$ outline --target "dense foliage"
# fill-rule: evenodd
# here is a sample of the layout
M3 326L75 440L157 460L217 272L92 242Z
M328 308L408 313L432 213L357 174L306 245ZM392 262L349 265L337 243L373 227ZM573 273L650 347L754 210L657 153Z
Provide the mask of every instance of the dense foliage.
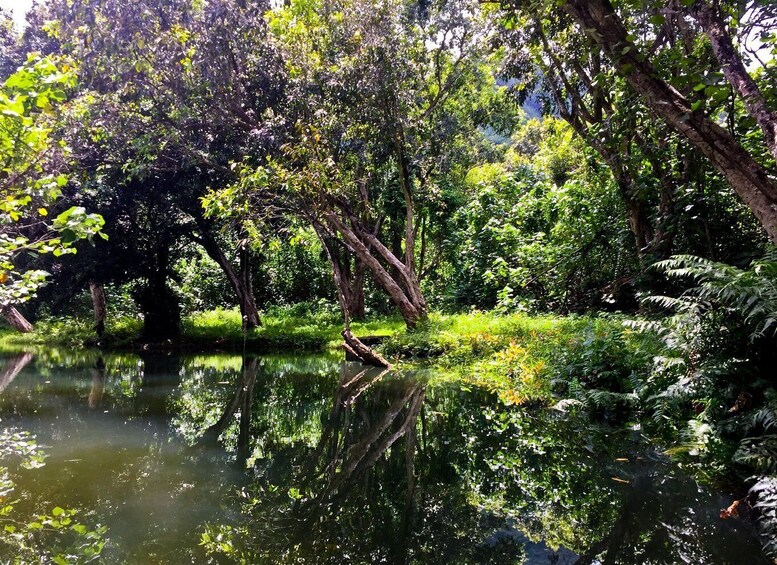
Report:
M495 388L506 403L545 403L615 425L634 419L716 480L748 481L765 535L775 537L777 391L769 372L775 361L777 259L769 243L777 243L777 12L770 2L603 0L528 1L306 0L244 2L237 0L44 0L33 6L22 31L0 12L0 311L14 328L30 331L29 316L51 340L95 329L101 344L153 343L264 349L279 347L321 348L342 334L351 350L367 359L353 331L398 331L381 350L393 360L425 356ZM557 327L544 314L598 315L604 319L574 318ZM95 318L68 326L61 317Z

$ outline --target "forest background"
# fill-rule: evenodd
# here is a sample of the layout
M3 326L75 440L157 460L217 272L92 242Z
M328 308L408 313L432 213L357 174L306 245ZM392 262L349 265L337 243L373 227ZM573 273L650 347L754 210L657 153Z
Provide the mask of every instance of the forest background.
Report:
M21 31L4 11L0 25L0 160L0 303L7 322L31 341L128 346L138 343L183 347L319 348L342 336L353 351L370 362L387 363L423 357L461 375L491 383L508 403L565 403L614 423L637 419L712 480L748 486L767 545L774 539L777 495L777 402L774 385L777 319L777 181L774 168L777 155L777 10L771 3L694 0L608 2L351 0L248 3L236 0L48 1L34 4ZM375 352L356 337L366 332L393 335Z

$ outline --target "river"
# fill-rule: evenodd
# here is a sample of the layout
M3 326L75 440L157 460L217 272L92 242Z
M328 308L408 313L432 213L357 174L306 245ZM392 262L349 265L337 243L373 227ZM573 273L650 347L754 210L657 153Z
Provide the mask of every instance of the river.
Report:
M429 371L390 372L368 369L330 354L269 356L122 354L42 349L30 354L7 354L0 363L0 424L4 474L0 474L0 501L15 502L0 520L11 527L0 534L0 562L15 558L38 561L89 561L89 549L101 552L91 560L102 563L524 563L536 564L611 563L766 563L752 525L736 518L722 519L719 512L733 502L731 496L699 484L642 436L637 426L611 427L572 412L504 405L493 392L444 378ZM59 519L51 529L44 521L71 515L79 530Z

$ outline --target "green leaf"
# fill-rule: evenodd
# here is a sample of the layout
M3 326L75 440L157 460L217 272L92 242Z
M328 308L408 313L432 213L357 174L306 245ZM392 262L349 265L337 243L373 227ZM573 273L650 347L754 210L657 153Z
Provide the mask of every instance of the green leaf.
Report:
M61 233L61 241L63 245L68 245L74 242L77 238L76 234L73 230L69 229L64 229Z
M654 14L656 15L651 16L649 20L649 21L655 25L663 25L665 22L665 18L663 15L659 14Z

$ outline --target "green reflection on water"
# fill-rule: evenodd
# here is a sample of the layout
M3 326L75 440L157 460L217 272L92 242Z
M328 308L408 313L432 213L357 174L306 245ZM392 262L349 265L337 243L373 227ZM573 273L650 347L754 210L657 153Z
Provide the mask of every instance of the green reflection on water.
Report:
M232 355L188 356L149 354L99 355L95 352L49 350L7 359L0 372L0 426L33 434L46 453L44 468L10 468L19 501L15 512L30 515L58 506L78 509L83 520L108 525L104 562L227 562L554 563L593 562L596 556L613 563L679 562L742 563L765 562L747 524L720 520L717 513L731 501L701 487L649 449L635 432L596 426L576 415L503 406L489 391L462 388L435 375L367 370L329 355L241 357Z

